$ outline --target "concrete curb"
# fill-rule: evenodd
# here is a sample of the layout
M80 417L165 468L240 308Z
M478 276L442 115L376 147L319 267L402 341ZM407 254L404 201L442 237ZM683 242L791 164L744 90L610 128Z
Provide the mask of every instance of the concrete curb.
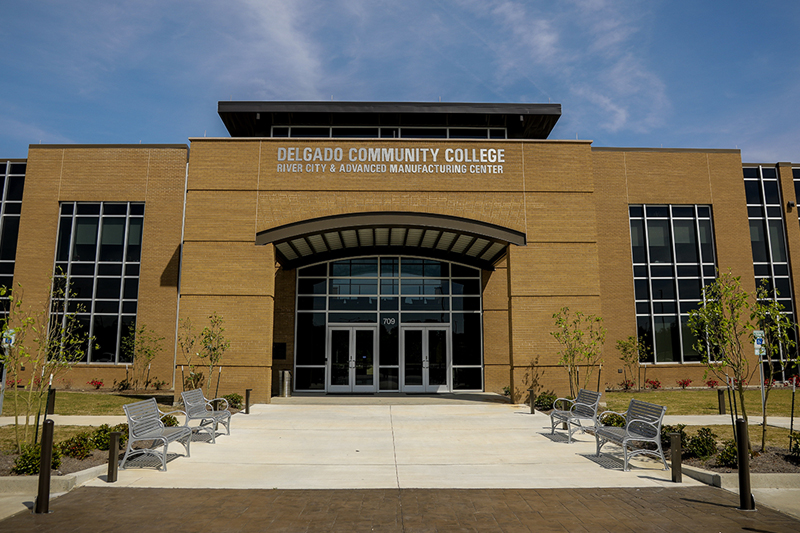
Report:
M99 465L81 471L61 476L51 476L51 482L50 493L52 494L69 492L74 488L83 484L107 472L108 465ZM35 495L38 491L38 476L4 476L0 478L0 494L12 494Z
M756 489L800 489L800 474L784 473L751 473L751 488ZM694 467L682 465L682 473L691 478L711 486L718 487L728 490L738 490L738 474L734 473L717 473Z

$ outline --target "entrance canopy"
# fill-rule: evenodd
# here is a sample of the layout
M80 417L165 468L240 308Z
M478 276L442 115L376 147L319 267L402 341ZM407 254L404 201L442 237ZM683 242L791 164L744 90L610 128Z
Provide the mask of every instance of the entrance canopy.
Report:
M487 270L494 270L494 265L505 255L509 244L524 246L527 240L524 233L500 226L464 218L435 214L407 212L367 212L318 218L285 225L257 233L255 241L256 245L275 244L277 261L286 269L292 269L314 263L358 255L417 255L461 263Z

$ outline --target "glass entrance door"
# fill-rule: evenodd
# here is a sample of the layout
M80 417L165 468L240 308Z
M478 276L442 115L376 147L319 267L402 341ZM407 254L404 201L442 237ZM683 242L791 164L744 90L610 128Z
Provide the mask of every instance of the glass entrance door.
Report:
M332 392L375 392L376 388L375 371L375 355L377 351L377 327L329 327L328 332L328 376L327 391Z
M449 336L450 328L439 326L432 327L414 326L401 328L401 390L407 392L450 392L450 366L451 362Z

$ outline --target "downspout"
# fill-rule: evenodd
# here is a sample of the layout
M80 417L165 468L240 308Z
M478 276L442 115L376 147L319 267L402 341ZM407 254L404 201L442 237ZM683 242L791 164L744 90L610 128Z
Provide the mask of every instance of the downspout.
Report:
M174 344L173 365L172 386L175 391L175 386L177 363L177 356L178 338L179 324L180 302L181 279L182 271L182 258L184 241L186 204L188 188L188 173L189 165L187 152L187 160L185 174L184 194L182 220L178 269L177 290L175 329Z

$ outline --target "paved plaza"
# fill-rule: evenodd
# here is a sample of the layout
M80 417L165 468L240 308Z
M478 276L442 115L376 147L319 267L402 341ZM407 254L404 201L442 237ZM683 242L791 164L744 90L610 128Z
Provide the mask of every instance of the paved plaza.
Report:
M106 483L104 475L50 502L50 515L33 515L23 509L33 498L19 498L9 514L18 513L0 522L0 531L129 531L145 529L156 531L557 531L800 531L799 520L775 511L757 496L757 512L739 512L737 494L706 486L685 476L680 486L652 459L633 460L631 472L623 472L620 449L608 444L600 458L594 457L595 441L591 435L579 434L571 445L563 434L550 435L548 416L540 414L531 415L527 407L494 402L438 400L420 401L412 397L393 401L351 399L316 401L303 399L253 406L249 415L234 415L231 435L218 435L216 444L194 440L189 458L183 457L183 446L171 444L168 472L157 471L149 460L138 460L120 473L116 484Z

